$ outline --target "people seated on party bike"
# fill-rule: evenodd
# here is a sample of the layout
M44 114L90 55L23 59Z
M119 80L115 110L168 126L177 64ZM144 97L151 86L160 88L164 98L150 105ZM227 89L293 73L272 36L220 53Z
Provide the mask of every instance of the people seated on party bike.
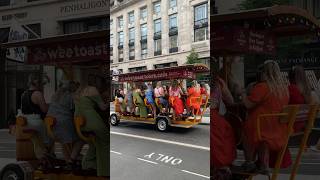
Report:
M121 113L126 114L130 114L132 113L137 116L144 118L152 116L152 117L156 117L159 113L172 114L173 118L180 117L185 117L193 115L200 114L202 110L200 110L202 102L201 98L203 94L208 95L207 91L204 86L201 88L197 81L193 81L193 85L188 90L185 94L180 84L177 80L173 80L168 88L162 86L162 82L158 81L155 88L153 88L153 82L137 83L132 83L128 88L127 92L125 93L121 90L117 91L116 99L119 96L120 99L117 99L118 104L120 104L121 108ZM187 100L185 102L182 96L187 96ZM170 112L171 108L174 111Z

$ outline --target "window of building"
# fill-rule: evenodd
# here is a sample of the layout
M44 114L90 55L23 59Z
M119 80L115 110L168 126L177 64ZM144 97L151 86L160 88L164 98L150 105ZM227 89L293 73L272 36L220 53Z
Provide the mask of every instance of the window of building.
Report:
M8 38L10 30L10 28L0 28L0 43L3 43L8 42Z
M113 23L113 19L110 19L110 29L112 29Z
M169 39L170 43L169 52L170 53L178 52L178 35L172 35L174 36L170 36Z
M143 24L142 26L141 24L141 40L146 40L147 38L147 24Z
M122 31L118 33L118 39L119 37L118 42L118 46L119 48L123 48L124 39L124 35L123 31Z
M9 6L10 4L10 0L0 0L0 6Z
M134 60L135 58L135 47L133 46L129 46L129 60Z
M130 68L129 67L129 72L134 72L143 71L147 70L147 67L145 66L140 67Z
M161 39L158 39L154 40L154 56L161 55L162 54Z
M129 31L129 46L132 45L134 45L135 39L135 28L130 28Z
M148 49L147 46L147 42L142 42L141 45L141 57L142 59L146 59L147 57L147 53Z
M118 56L119 62L123 62L123 49L121 48L122 49L118 49Z
M159 2L155 2L153 5L153 13L157 15L159 15L161 12L161 1L157 1Z
M80 20L74 21L67 21L63 23L64 31L65 34L77 33L89 31L93 31L98 30L107 29L107 24L109 23L107 19L103 17L98 17L100 18L92 18Z
M169 53L173 53L178 51L178 36L177 19L177 14L173 14L169 16Z
M169 6L170 8L174 8L177 7L177 0L169 0Z
M119 28L123 28L124 23L123 18L123 16L119 16L121 17L118 17L118 26Z
M207 40L208 38L208 28L198 28L200 29L195 29L195 42Z
M110 34L110 47L113 47L113 34Z
M177 28L177 14L173 14L169 16L169 28L170 30L173 29Z
M207 4L202 4L194 7L194 35L195 39L194 40L195 42L207 40L208 38L208 4L206 3Z
M110 49L110 60L112 64L113 62L113 49Z
M146 19L147 17L147 7L144 7L140 9L140 19Z
M158 19L154 21L154 32L157 33L161 33L161 19Z
M128 14L128 18L129 24L134 24L134 11L133 11L129 13Z
M166 68L170 67L174 67L178 66L177 62L173 62L171 63L167 63L154 65L154 68L157 69Z

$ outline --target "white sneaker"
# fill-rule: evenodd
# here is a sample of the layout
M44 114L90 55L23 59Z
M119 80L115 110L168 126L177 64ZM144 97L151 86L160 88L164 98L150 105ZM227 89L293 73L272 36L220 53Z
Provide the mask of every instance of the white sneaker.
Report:
M313 151L318 152L320 153L320 148L319 150L316 146L312 146L309 148Z

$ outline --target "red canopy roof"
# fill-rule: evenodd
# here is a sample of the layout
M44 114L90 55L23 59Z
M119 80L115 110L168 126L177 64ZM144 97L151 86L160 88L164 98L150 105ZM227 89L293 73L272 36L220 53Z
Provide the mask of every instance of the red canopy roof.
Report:
M139 82L163 80L176 79L195 79L196 77L195 75L198 73L202 73L209 72L209 68L206 65L202 64L192 64L194 65L189 65L173 67L160 69L143 71L124 74L119 75L119 81L122 82Z

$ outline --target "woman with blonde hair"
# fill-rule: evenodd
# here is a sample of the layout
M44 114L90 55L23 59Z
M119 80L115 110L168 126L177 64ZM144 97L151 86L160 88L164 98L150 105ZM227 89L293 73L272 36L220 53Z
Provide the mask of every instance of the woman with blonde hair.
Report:
M75 104L75 117L83 117L86 121L85 125L82 129L85 131L90 131L94 132L96 136L95 143L89 144L89 148L83 159L82 166L85 169L97 169L97 176L110 176L109 168L109 163L110 157L108 152L109 150L109 130L105 121L98 112L100 108L100 110L105 111L107 110L107 106L104 102L99 92L95 87L91 86L87 86L80 91L80 95L78 99Z
M290 99L289 103L292 104L308 104L312 103L312 100L311 95L312 89L310 83L302 66L294 66L290 72L289 73L289 78L290 84L288 88L289 88Z
M302 66L294 66L289 73L289 77L290 85L288 86L289 94L289 104L311 104L315 102L312 97L312 89L310 83ZM302 131L305 126L305 122L303 121L299 121L294 123L294 131L297 132Z
M289 101L289 94L287 86L281 75L279 66L275 61L269 60L264 62L262 73L262 81L256 84L247 97L245 90L242 95L243 103L248 110L248 115L247 119L244 123L244 146L246 162L242 165L246 171L256 171L256 170L262 174L269 174L269 168L270 152L278 152L282 149L286 142L286 133L287 125L283 123L280 123L278 118L270 117L261 121L261 139L259 139L256 130L257 124L257 119L260 114L277 113L281 112L288 103Z

